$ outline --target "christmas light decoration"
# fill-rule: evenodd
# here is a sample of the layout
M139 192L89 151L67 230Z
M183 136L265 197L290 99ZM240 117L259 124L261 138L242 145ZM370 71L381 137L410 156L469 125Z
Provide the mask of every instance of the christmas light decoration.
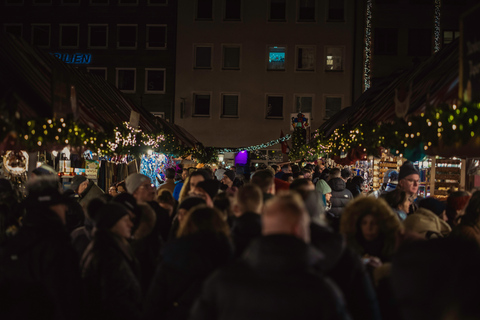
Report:
M365 37L364 58L364 91L369 90L371 83L370 72L371 62L371 58L372 30L372 26L371 22L372 18L372 0L367 0L366 7Z
M435 0L435 6L434 27L434 53L436 53L440 50L440 46L441 20L441 0Z

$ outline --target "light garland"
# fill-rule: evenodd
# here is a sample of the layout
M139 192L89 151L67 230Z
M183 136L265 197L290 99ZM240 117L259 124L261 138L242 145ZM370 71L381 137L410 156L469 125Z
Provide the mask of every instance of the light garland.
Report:
M440 49L440 42L441 22L441 0L435 0L435 9L434 30L434 53L437 53Z
M272 140L266 143L261 144L243 148L227 149L229 148L219 149L218 152L221 153L232 152L234 153L242 151L254 151L272 146L289 140L292 136L290 134L286 134L285 136L278 139Z
M366 16L365 33L364 62L364 91L368 90L371 85L370 71L371 63L371 48L372 40L371 38L372 26L371 22L372 18L372 0L367 0L366 9Z

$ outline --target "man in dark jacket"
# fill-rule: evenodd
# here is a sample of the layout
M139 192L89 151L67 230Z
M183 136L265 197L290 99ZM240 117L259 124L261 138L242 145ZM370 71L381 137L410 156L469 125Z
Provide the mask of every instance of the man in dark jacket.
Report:
M332 194L330 201L331 203L331 209L327 213L327 218L329 221L330 225L335 232L338 232L339 228L339 223L341 214L344 208L347 204L353 197L351 191L346 188L346 182L341 176L340 170L337 168L333 168L330 172L330 179L328 183L332 190L331 194Z
M7 247L1 249L0 254L0 319L79 319L81 311L80 300L81 285L78 267L78 259L65 228L67 200L59 191L58 177L54 176L38 177L26 186L28 195L23 204L25 208L25 213L22 226L17 234L12 238Z
M337 290L332 283L312 271L312 267L321 261L323 255L308 244L310 236L309 231L309 219L299 195L282 195L267 202L262 217L262 232L263 236L254 241L248 249L243 259L218 271L209 278L204 286L203 292L192 312L191 319L226 319L230 320L245 319L350 319Z

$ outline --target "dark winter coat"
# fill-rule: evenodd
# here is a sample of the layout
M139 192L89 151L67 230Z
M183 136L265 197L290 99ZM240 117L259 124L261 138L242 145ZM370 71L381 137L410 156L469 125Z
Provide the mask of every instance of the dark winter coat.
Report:
M245 212L241 216L234 219L233 224L231 231L233 243L235 248L235 256L240 257L251 242L254 239L261 236L261 231L262 227L260 214L252 212Z
M72 244L77 254L80 260L81 259L85 250L91 241L93 237L93 224L91 220L87 219L85 221L85 225L77 228L70 233L71 237Z
M7 247L1 249L0 254L0 319L79 319L81 309L81 296L79 288L81 288L80 274L78 270L78 259L64 226L56 214L47 210L35 213L33 217L25 216L24 225L10 241Z
M360 320L365 319L374 320L380 320L380 311L376 295L368 274L363 264L357 254L347 247L344 238L339 233L334 233L328 228L315 223L310 223L311 239L311 244L325 255L325 259L321 262L320 267L324 274L333 280L342 292L345 299L346 305L353 320Z
M131 320L140 319L141 311L142 292L139 280L139 265L129 245L116 236L107 231L96 231L94 239L87 248L82 259L81 265L85 300L87 304L86 313L86 319L120 319Z
M230 320L245 319L253 320L258 319L350 319L342 302L333 284L312 270L312 266L320 261L322 254L295 236L285 235L270 235L257 238L247 250L243 259L223 268L211 276L206 282L201 295L194 308L190 319L196 320L205 319L211 320L218 319L226 319Z
M104 194L104 191L97 185L92 181L89 181L87 188L79 195L80 197L79 202L82 207L85 211L91 200L98 197L103 194Z
M168 244L163 253L163 260L157 271L153 282L146 299L145 310L146 319L188 319L191 308L195 300L199 295L204 281L213 271L230 260L234 254L230 241L223 234L209 233L199 233L181 237Z
M350 190L346 189L346 184L344 180L340 178L332 178L328 183L332 190L332 196L330 200L331 204L331 208L328 213L333 216L339 218L344 208L351 199L353 199L353 196Z

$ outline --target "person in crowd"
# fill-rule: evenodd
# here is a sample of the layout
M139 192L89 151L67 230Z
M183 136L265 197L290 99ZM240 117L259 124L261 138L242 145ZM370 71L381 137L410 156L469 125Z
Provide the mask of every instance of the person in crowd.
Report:
M332 190L331 188L325 180L321 179L319 179L315 187L315 190L319 192L322 197L322 199L324 206L325 210L328 211L331 209L331 202Z
M239 189L234 199L234 210L235 219L233 220L232 233L232 239L234 244L236 257L240 257L251 242L254 239L261 235L261 220L260 216L263 205L263 195L261 190L256 184L247 184Z
M271 165L271 166L274 170L274 175L279 172L281 171L281 169L278 165L274 164ZM264 168L259 168L262 169Z
M352 176L352 174L351 170L347 167L346 167L342 169L341 168L340 174L341 178L347 183Z
M447 219L447 223L453 228L458 225L461 219L465 212L466 207L470 199L471 194L465 191L455 191L450 194L447 198L446 213Z
M230 170L226 170L223 175L222 179L220 180L221 184L221 185L220 189L225 190L233 187L235 178L235 174L234 172Z
M362 177L357 175L349 180L346 184L347 189L351 192L354 198L358 196L363 195L363 192L365 184L365 179Z
M341 214L346 205L353 199L352 193L346 188L346 184L345 180L341 176L341 172L339 168L333 168L330 172L330 178L328 183L332 190L332 195L330 200L331 204L331 208L327 213L327 218L330 224L334 231L338 232L339 228Z
M79 319L82 310L80 292L81 285L78 267L78 259L65 228L67 205L67 200L60 191L58 177L54 175L37 177L26 184L27 196L22 204L25 210L22 225L17 233L0 252L0 319Z
M190 191L189 195L192 196L196 196L201 198L205 200L207 205L207 206L211 207L215 206L213 204L213 200L218 193L220 185L220 183L216 180L211 179L207 179L196 184L196 186Z
M197 184L202 181L209 179L208 174L203 170L197 170L192 172L191 172L184 185L180 193L179 200L180 204L183 200L183 199L189 196L190 191L194 189L196 185Z
M108 192L108 194L112 196L113 197L117 195L118 194L116 185L114 184L113 184L109 187Z
M404 221L407 217L407 213L412 202L408 195L405 191L398 189L388 192L384 193L381 197L385 199L385 200L397 215L400 221Z
M256 239L247 249L248 253L241 260L228 265L216 272L206 281L201 294L192 311L190 319L196 320L203 319L227 319L231 320L242 319L263 319L267 317L273 319L350 319L342 299L332 285L311 268L319 262L322 255L308 244L310 240L309 225L309 217L299 196L291 194L277 196L267 202L262 213L262 236ZM281 301L289 303L279 303Z
M77 228L73 230L70 234L72 244L80 260L81 259L85 250L93 238L94 229L95 225L95 219L99 208L104 204L112 200L114 198L108 194L103 194L98 197L91 200L86 208L84 225Z
M158 188L157 194L159 197L160 193L164 190L166 190L170 191L171 194L173 194L175 187L175 169L173 168L167 168L165 172L165 177L166 179L164 183Z
M294 180L293 175L292 173L287 173L283 175L281 180L285 181L291 184Z
M116 184L117 189L117 193L119 194L123 193L127 193L125 182L126 181L121 181Z
M185 182L187 179L189 175L189 169L187 168L183 168L181 174L181 178L178 182L177 180L173 193L173 196L176 201L179 201L180 195L180 193L183 187Z
M168 213L171 220L173 218L173 214L175 210L176 205L176 201L170 191L164 189L158 193L157 201L161 207L165 209Z
M316 185L320 178L321 178L321 174L324 168L324 165L322 170L320 164L318 164L314 167L314 171L312 177L312 182Z
M475 191L472 195L466 208L465 209L465 213L462 217L459 224L455 228L455 234L472 241L476 242L480 247L480 191Z
M174 239L176 239L176 237L180 224L189 210L198 205L205 204L206 204L205 200L199 197L186 197L179 205L177 211L173 219L168 241L169 242L170 242Z
M251 179L251 183L256 185L261 189L263 196L263 201L265 202L269 199L275 195L275 185L274 180L275 178L273 172L267 169L263 170L259 170L255 172Z
M238 188L235 193L224 191L221 192L216 195L213 199L213 203L214 207L218 209L222 214L222 216L226 221L230 228L233 224L234 217L233 206L233 199L238 191Z
M154 280L145 301L145 319L188 319L192 305L200 293L204 281L214 270L230 261L233 256L233 249L229 238L230 232L228 225L217 209L208 207L204 205L199 205L190 210L182 220L177 235L177 239L167 245L164 251L163 260L156 272Z
M0 247L4 245L8 240L12 236L18 231L20 216L21 215L20 208L20 197L19 193L15 191L10 181L2 178L0 181Z
M315 186L312 181L306 178L302 178L304 179L297 179L292 182L289 187L291 191L292 190L297 190L311 191L315 190Z
M452 231L451 227L449 226L443 218L442 214L445 210L444 211L445 205L435 212L432 211L424 207L420 207L412 214L408 215L406 219L403 221L404 225L406 231L413 232L427 239L442 237L448 236ZM424 200L420 201L423 202Z
M384 191L386 192L390 192L394 190L395 190L398 184L398 173L396 170L392 170L385 175L388 177L386 186Z
M416 198L419 196L417 195L420 181L420 177L419 172L410 161L405 161L400 168L398 179L398 183L397 188L406 192L407 194L413 201L407 213L410 214L414 212L419 207L417 201L421 200Z
M275 176L275 178L282 179L283 174L288 173L292 173L292 166L291 168L290 164L285 164L281 167L281 171L278 172L274 174Z
M93 239L84 253L81 264L84 298L88 308L85 307L86 319L141 319L142 313L142 291L140 281L140 266L129 244L133 224L125 207L118 203L107 203L100 207L96 219L96 231Z
M79 197L79 203L85 211L89 202L93 199L105 193L94 181L88 179L84 176L80 175L76 175L73 179L70 187Z
M444 202L440 201L433 197L428 197L420 200L418 203L419 208L424 208L429 210L439 217L441 219L445 221L447 221L446 212L446 206Z

